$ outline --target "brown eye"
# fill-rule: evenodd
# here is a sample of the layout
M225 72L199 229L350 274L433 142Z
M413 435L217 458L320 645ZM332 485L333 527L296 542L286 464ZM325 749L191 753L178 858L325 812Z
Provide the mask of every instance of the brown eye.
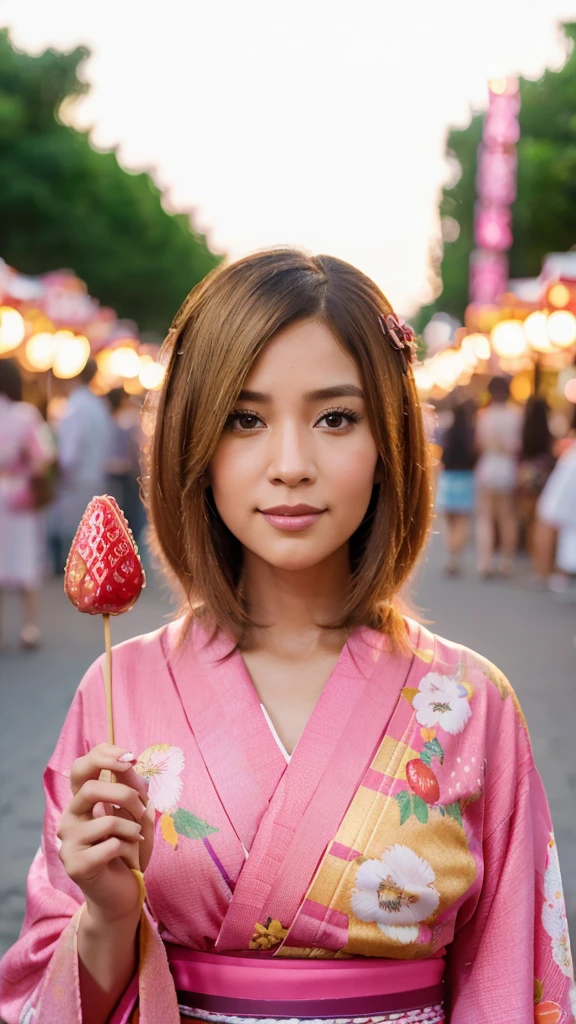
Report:
M239 414L237 418L239 426L243 429L250 429L256 426L258 419L256 416L249 414Z
M361 417L356 411L348 409L334 409L323 414L316 425L325 425L335 432L340 431L360 421Z
M227 428L231 430L251 432L256 428L261 421L257 415L246 411L234 411L229 417L227 423Z
M344 421L344 417L342 413L337 413L336 412L327 414L324 418L328 426L334 428L338 428L342 426Z

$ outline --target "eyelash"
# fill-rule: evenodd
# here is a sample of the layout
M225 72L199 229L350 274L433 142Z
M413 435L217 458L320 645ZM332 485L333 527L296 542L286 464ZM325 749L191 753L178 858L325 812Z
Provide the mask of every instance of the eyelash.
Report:
M327 410L323 413L318 422L328 416L335 415L341 416L348 421L346 427L342 426L337 428L329 428L331 432L336 434L343 433L348 426L357 423L361 420L361 415L356 411L348 408L340 407ZM236 409L229 415L226 425L226 429L239 433L246 433L254 432L253 428L245 428L234 426L234 421L242 416L247 417L252 417L261 421L261 417L256 413L250 410L244 409Z

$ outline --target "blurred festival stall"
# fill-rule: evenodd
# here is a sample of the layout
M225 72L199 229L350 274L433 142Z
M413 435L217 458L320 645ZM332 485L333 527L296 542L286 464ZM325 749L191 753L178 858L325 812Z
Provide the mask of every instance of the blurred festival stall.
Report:
M519 137L520 96L516 79L503 79L490 82L488 108L484 121L482 141L478 149L474 230L476 246L470 257L470 301L462 325L447 314L436 313L423 331L428 356L415 367L416 382L422 397L440 402L456 388L464 388L476 395L481 394L489 377L495 374L510 374L512 396L522 403L533 393L544 395L553 409L561 411L576 401L576 251L545 255L539 277L533 279L509 280L507 253L513 243L511 206L516 197L517 160L516 149Z
M91 388L99 394L105 394L115 387L123 386L127 394L137 396L161 387L165 372L158 360L160 339L142 339L134 322L117 318L114 310L101 306L97 300L89 295L85 284L69 270L54 271L38 277L23 276L0 259L0 356L17 358L23 373L26 398L48 413L49 419L58 419L58 406L66 392L65 382L74 378L82 371L91 355L96 359L99 370Z

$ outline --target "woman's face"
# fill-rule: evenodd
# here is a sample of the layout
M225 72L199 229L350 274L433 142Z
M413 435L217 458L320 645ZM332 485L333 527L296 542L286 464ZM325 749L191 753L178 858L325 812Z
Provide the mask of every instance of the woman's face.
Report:
M286 328L274 337L254 364L208 468L216 507L225 524L246 549L276 568L292 570L309 569L342 549L364 518L373 491L378 454L367 417L360 373L353 359L342 349L326 326L312 319Z

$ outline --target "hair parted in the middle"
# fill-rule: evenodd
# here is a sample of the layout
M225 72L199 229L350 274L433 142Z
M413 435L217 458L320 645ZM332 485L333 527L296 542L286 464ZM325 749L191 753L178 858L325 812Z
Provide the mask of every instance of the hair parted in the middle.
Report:
M329 256L310 256L296 249L282 247L255 253L211 272L188 296L175 318L162 354L168 371L156 405L154 434L149 450L148 507L157 542L170 574L177 579L187 598L188 610L214 629L222 629L239 642L250 622L241 597L242 549L217 512L206 477L207 468L245 380L256 358L279 331L302 320L314 319L326 325L342 348L355 360L361 374L369 420L379 455L381 483L375 486L366 517L350 541L351 577L343 620L326 626L350 628L363 624L390 634L392 641L400 640L405 627L393 601L411 572L427 538L431 512L429 453L413 376L404 372L401 355L384 339L378 317L393 312L384 295L368 277L348 263Z

